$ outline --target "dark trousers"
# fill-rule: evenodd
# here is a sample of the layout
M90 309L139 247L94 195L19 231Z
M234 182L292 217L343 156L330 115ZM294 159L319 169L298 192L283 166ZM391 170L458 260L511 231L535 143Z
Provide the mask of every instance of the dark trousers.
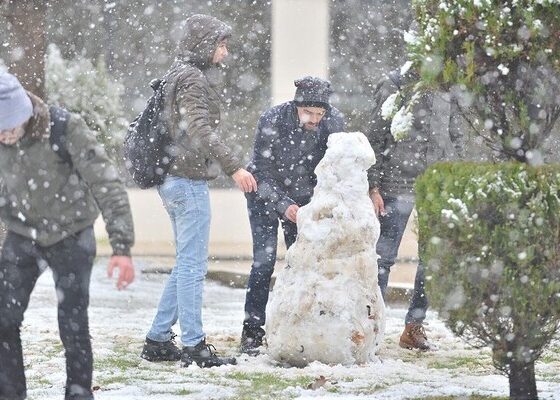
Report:
M265 313L269 295L270 283L276 261L279 220L281 221L286 245L288 249L295 241L297 236L297 225L280 217L272 205L255 198L255 196L247 195L248 210L253 242L253 262L248 282L246 295L244 327L251 329L258 329L265 325Z
M395 263L397 256L399 247L409 218L414 207L414 199L412 196L392 197L386 196L384 200L386 215L379 217L381 227L381 231L379 239L377 243L377 252L380 258L378 260L378 281L384 298L388 282L391 268ZM420 323L425 319L428 303L424 288L424 268L421 260L418 264L415 279L413 294L405 320L405 323Z
M96 249L93 227L88 228L49 247L41 247L32 240L9 231L4 243L0 259L0 400L24 399L26 395L26 384L20 334L24 313L28 306L31 293L40 274L48 265L52 270L58 301L58 322L60 335L65 351L67 377L65 399L94 399L91 390L93 361L88 321L89 288L91 272Z

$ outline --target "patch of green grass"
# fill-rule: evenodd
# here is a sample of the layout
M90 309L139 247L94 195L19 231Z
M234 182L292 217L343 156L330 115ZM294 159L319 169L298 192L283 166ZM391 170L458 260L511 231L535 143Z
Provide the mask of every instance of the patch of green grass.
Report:
M138 374L132 374L130 370L138 370L141 362L140 358L136 354L132 354L125 349L121 349L106 357L100 358L94 358L94 370L99 371L97 382L103 387L108 385L117 383L122 384L127 384L131 382L131 377Z
M132 368L138 368L141 362L138 357L130 357L130 355L122 354L115 354L115 355L104 358L95 362L95 370L114 370L125 371Z
M466 368L470 370L476 369L487 368L492 365L488 363L488 361L479 357L458 357L445 360L438 360L432 361L428 363L428 368L439 369L451 369Z
M103 388L104 387L114 384L118 384L127 385L130 383L130 374L124 374L120 373L118 374L99 376L96 381L98 385Z
M41 342L41 356L50 359L60 356L60 354L64 355L64 349L62 343L58 340L50 341L52 340L46 340Z
M370 385L369 386L361 387L355 391L358 394L371 394L376 393L374 392L387 388L389 385L386 383L378 382Z
M546 350L541 358L539 358L538 362L548 363L560 361L560 347L550 347Z
M560 357L557 356L559 355L553 354L546 354L539 358L537 362L547 363L551 363L560 361Z
M51 381L45 377L39 377L33 381L33 385L36 387L46 387L51 385Z
M239 400L251 400L259 398L280 398L282 391L290 387L296 387L307 388L307 386L315 381L315 378L308 376L304 376L293 379L284 378L274 374L266 373L250 373L237 372L226 375L227 379L235 380L241 383L236 399Z
M182 388L184 389L180 389L174 392L174 394L179 395L183 395L181 396L192 394L195 392L187 389Z

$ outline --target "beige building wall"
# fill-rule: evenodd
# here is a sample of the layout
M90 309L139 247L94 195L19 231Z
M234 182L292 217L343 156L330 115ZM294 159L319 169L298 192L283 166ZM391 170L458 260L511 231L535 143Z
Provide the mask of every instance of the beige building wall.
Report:
M243 194L237 189L212 189L210 193L211 209L212 215L210 235L210 255L218 257L250 257L252 253L252 243L245 198ZM135 230L135 238L136 244L133 249L133 255L173 255L175 251L173 235L169 217L156 190L127 189L132 211ZM103 221L100 216L96 222L95 229L98 240L100 254L105 254L110 251Z
M328 0L272 0L272 101L274 105L293 99L295 88L293 84L294 80L309 75L328 79L329 29L329 9Z
M252 257L252 242L245 197L238 189L211 189L210 194L212 215L209 251L211 256L222 258L232 258L236 257L247 258ZM132 210L135 227L136 244L133 249L133 255L174 255L173 234L169 219L156 190L127 189ZM417 258L417 250L416 237L413 231L412 217L399 252L399 258ZM110 254L111 250L109 246L103 222L100 216L96 222L95 229L99 245L98 251L100 255ZM282 256L286 252L280 228L278 255Z

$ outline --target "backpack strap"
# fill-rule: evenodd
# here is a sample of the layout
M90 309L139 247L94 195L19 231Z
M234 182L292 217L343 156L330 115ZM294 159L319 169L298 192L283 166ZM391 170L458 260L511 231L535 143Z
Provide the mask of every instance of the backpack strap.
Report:
M55 153L65 162L72 165L72 162L70 154L67 149L67 142L66 129L70 114L67 110L52 105L49 110L51 119L51 132L49 138L50 145Z

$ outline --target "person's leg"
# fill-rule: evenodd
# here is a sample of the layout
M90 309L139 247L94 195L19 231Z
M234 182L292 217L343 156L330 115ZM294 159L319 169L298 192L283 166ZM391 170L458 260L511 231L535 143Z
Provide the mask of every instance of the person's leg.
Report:
M17 400L26 398L26 387L20 331L24 313L28 306L30 295L41 272L37 263L37 254L35 246L31 240L8 231L7 237L4 242L0 259L0 392L0 400Z
M415 278L414 290L405 319L405 328L400 338L399 345L404 348L412 350L424 350L422 351L432 350L435 348L428 340L426 332L423 324L426 314L428 306L428 301L424 289L424 270L422 262L419 261Z
M208 248L210 219L210 205L207 181L169 176L159 188L159 192L171 219L175 235L176 255L176 265L170 277L161 300L155 320L149 335L154 340L169 340L171 336L171 326L178 319L180 326L183 345L188 346L194 346L204 339L201 314L202 304L203 284L207 269Z
M178 316L177 289L177 266L174 266L168 278L160 299L155 317L152 323L151 327L146 336L149 340L157 342L165 342L170 341L173 337L172 326L177 322Z
M380 225L380 236L377 243L376 249L379 256L378 263L378 282L384 299L388 283L390 271L395 262L400 244L409 218L414 205L413 199L407 197L403 198L389 197L388 196L384 198L386 214L379 217Z
M201 342L205 337L202 324L202 305L204 280L207 272L209 234L211 214L208 186L206 181L185 180L181 187L183 192L173 199L176 213L175 218L176 222L177 270L177 290L178 318L182 333L181 339L184 346L194 346Z
M411 299L408 311L404 322L407 324L411 323L422 324L426 316L428 305L428 300L426 295L424 286L425 282L424 275L424 267L420 259L418 264L415 279L413 295Z
M424 270L422 262L419 262L417 267L414 285L413 295L410 301L409 308L405 320L405 327L399 341L399 345L404 348L416 350L430 350L432 347L428 340L423 324L428 305L427 297L424 290ZM394 218L397 222L385 229L390 232L392 228L398 227L398 236L393 233L387 236L398 238L399 245L414 204L412 199L408 197L404 197L389 201L390 205L389 213L395 213ZM383 261L387 261L380 252L380 282L382 278L382 269L388 265L392 266L398 250L398 244L394 249L394 256L391 263L384 264ZM388 279L388 273L384 273L383 278ZM383 226L381 235L383 237ZM386 272L390 271L387 268Z
M278 222L277 213L261 201L254 198L254 196L247 196L249 217L253 242L253 262L247 286L245 306L245 312L244 329L261 333L261 340L264 333L263 327L265 323L266 317L265 313L269 295L271 277L273 273L276 260L277 248Z
M172 327L177 321L178 317L177 286L177 265L175 265L172 270L168 278L160 299L156 313L150 329L145 337L157 347L159 343L167 343L173 338ZM177 202L173 203L173 198L180 196L181 191L180 186L180 178L168 176L163 185L158 187L158 192L169 216L175 239L176 255L176 262L179 255L179 246L177 246L177 225L176 218L178 207ZM150 359L155 358L144 352L143 353L144 358ZM178 194L173 194L176 190Z
M73 235L54 245L47 248L42 248L42 253L46 261L52 270L58 301L58 321L60 336L65 349L67 378L65 396L65 400L86 400L93 399L92 389L91 391L93 362L88 316L89 296L89 289L92 267L96 252L96 245L93 227L89 227Z

